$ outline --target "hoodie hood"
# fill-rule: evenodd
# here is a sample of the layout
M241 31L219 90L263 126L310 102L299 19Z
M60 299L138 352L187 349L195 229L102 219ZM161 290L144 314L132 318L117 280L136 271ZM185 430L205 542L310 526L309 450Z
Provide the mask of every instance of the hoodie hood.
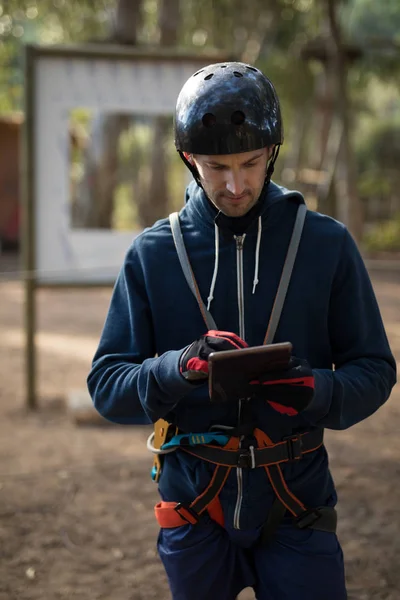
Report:
M290 191L283 187L278 185L272 181L264 186L257 203L247 214L242 217L227 217L216 208L208 198L203 189L197 185L194 180L186 187L185 198L188 213L196 222L198 227L214 228L216 224L223 234L234 235L255 234L259 228L258 219L261 219L262 229L269 227L272 224L271 217L274 222L281 210L273 211L269 210L275 205L282 203L281 209L286 201L293 201L299 204L304 204L304 199L300 192L296 191Z
M214 296L214 292L217 279L219 264L219 257L220 235L224 237L241 237L243 241L247 235L257 235L254 260L254 272L252 294L255 294L259 280L260 250L263 231L272 226L281 216L288 201L293 201L299 204L304 204L304 199L298 191L290 191L272 182L265 184L257 204L243 217L232 218L225 215L216 208L205 194L204 190L194 181L187 186L185 199L187 212L196 221L196 225L200 228L214 228L215 253L213 274L207 299L207 310L210 310Z

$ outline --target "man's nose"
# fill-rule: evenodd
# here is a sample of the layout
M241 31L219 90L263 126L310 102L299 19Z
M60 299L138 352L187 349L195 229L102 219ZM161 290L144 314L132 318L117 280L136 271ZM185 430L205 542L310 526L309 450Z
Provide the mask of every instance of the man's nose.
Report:
M230 171L227 176L226 184L226 188L229 193L235 196L239 196L243 194L245 190L245 183L243 173Z

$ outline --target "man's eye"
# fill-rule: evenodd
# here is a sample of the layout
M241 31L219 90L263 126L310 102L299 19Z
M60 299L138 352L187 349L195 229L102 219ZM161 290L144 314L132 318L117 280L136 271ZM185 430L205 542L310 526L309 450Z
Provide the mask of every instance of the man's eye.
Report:
M215 165L211 166L212 169L218 171L220 171L224 170L225 167L222 165Z
M247 168L252 168L256 166L256 163L249 163L244 166Z

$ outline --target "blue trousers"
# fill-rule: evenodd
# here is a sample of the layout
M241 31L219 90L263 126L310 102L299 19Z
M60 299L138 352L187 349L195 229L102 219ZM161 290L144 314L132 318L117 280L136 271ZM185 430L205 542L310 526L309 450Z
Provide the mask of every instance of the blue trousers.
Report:
M173 600L234 600L245 587L253 587L257 600L346 600L343 554L336 535L310 529L300 530L289 524L282 525L271 542L263 546L257 543L259 532L227 531L205 517L197 526L188 525L169 529L161 529L158 540L158 551L167 574Z

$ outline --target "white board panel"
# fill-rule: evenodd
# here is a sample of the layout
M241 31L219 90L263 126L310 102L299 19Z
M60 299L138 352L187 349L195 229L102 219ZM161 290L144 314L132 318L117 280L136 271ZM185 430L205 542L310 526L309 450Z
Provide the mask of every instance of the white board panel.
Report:
M139 232L121 232L109 230L79 230L70 228L69 136L68 132L70 111L78 107L84 107L95 111L124 112L141 115L172 115L180 89L189 76L199 69L200 62L192 59L151 59L137 58L130 60L113 57L107 58L69 56L67 52L65 56L37 55L35 59L33 166L35 175L34 182L36 279L39 284L76 283L101 283L108 284L114 281L130 243Z

